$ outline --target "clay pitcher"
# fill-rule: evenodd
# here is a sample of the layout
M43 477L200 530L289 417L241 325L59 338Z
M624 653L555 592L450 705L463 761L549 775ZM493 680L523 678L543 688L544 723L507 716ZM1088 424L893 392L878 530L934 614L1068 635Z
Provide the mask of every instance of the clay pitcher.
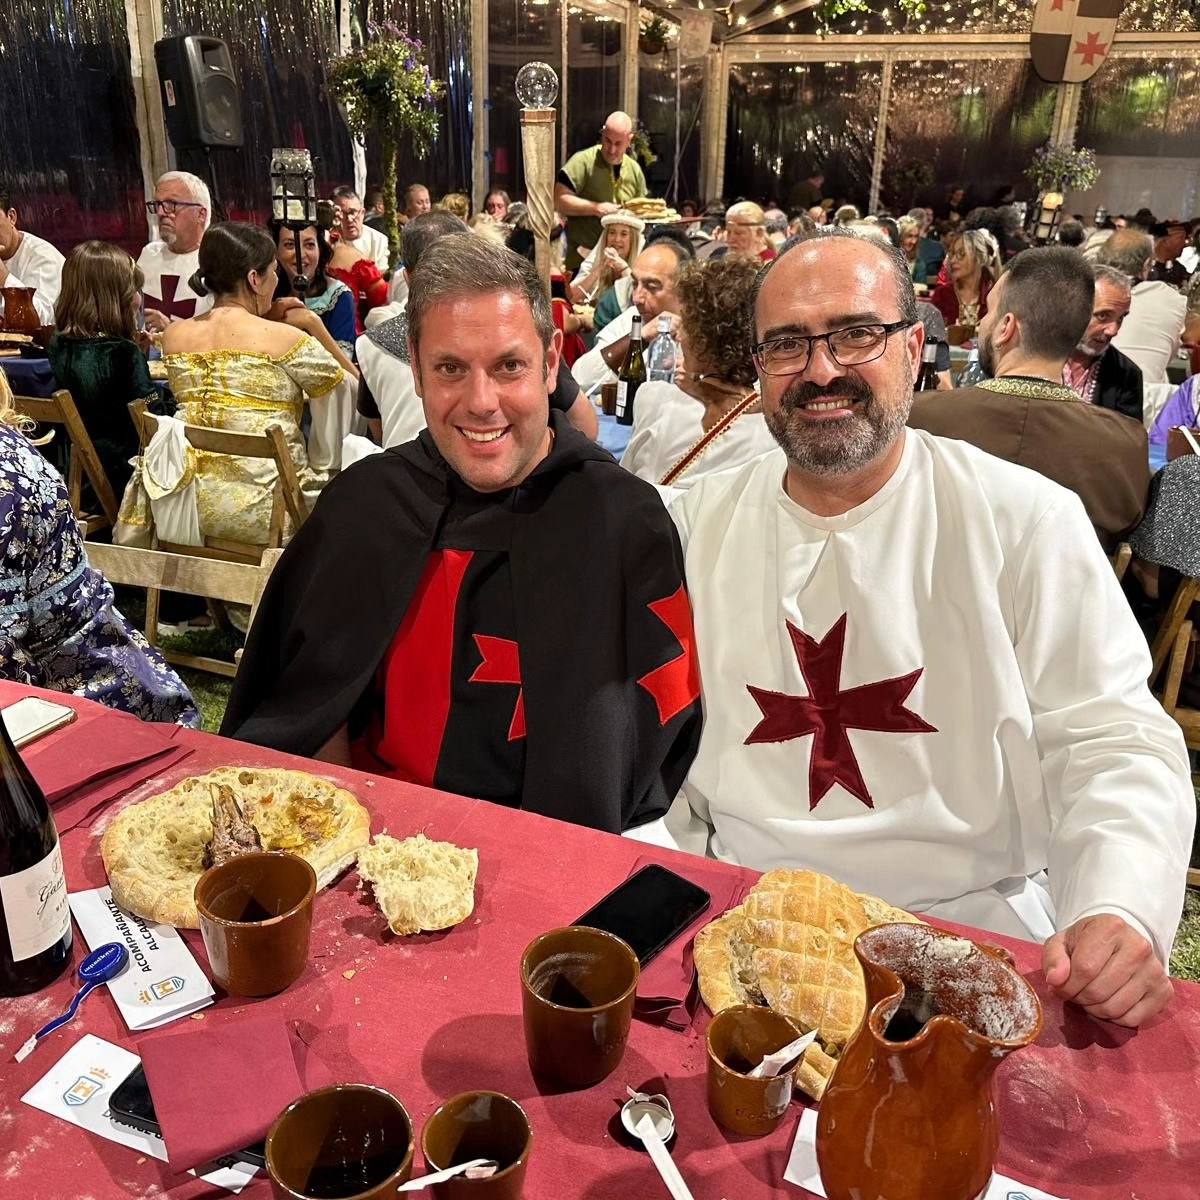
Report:
M1043 1025L1040 1001L1005 952L924 925L888 923L861 933L854 944L866 981L867 1013L845 1049L819 1106L815 1148L828 1200L975 1200L985 1193L992 1175L998 1140L991 1079L1002 1058L1037 1039Z
M8 330L33 333L40 329L41 322L33 302L35 288L23 287L4 287L0 292L3 296L4 308L3 327Z

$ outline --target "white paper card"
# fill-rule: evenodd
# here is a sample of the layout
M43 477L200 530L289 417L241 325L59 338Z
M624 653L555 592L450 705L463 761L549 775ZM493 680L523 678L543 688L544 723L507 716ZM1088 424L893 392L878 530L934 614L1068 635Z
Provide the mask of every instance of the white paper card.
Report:
M127 967L106 985L130 1031L153 1029L213 1003L214 990L175 927L147 922L120 909L114 902L108 886L69 895L70 908L90 949L115 941L124 944L131 958Z
M802 1113L784 1178L788 1182L802 1187L822 1197L826 1195L820 1177L815 1145L817 1120L817 1111L809 1108ZM991 1183L981 1200L1064 1200L1027 1184L1023 1184L997 1173L993 1175Z
M165 1162L167 1155L162 1139L119 1124L111 1119L108 1104L112 1093L139 1064L138 1055L88 1033L74 1044L49 1072L22 1097L23 1102L96 1135ZM224 1159L199 1176L207 1182L235 1193L240 1192L258 1171L252 1164Z

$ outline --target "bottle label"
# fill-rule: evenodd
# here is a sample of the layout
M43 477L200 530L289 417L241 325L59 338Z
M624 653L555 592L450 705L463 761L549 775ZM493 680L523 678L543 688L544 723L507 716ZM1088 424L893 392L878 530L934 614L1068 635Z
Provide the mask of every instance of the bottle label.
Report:
M34 957L47 950L67 934L71 921L60 846L57 840L52 851L36 864L20 872L0 877L0 906L3 910L14 963Z
M628 392L628 382L623 380L618 380L617 387L615 410L616 416L623 417L626 412Z

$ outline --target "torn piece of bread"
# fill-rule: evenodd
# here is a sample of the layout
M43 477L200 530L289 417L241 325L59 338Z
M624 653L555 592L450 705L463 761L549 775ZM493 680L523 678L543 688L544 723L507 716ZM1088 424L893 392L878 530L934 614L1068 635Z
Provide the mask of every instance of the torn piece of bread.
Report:
M450 843L433 841L419 834L402 840L381 834L358 854L357 868L361 879L372 885L376 901L393 932L402 935L447 929L460 923L470 915L474 906L474 887L478 866L478 851L464 850Z

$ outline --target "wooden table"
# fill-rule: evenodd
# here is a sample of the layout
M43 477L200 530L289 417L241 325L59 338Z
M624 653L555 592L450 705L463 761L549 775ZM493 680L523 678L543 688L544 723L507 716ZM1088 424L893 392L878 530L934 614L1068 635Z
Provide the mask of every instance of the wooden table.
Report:
M185 731L177 739L193 751L189 758L110 805L91 828L76 828L62 837L68 884L73 892L105 883L97 839L117 808L223 764L282 765L325 773L358 795L372 813L372 830L402 836L419 832L480 850L476 911L466 923L442 935L394 938L351 871L316 900L311 963L299 981L279 997L254 1002L223 997L203 1015L209 1027L252 1013L277 1012L293 1025L339 1080L375 1082L401 1097L419 1129L441 1099L470 1088L495 1088L516 1098L529 1114L537 1136L525 1193L527 1200L653 1200L666 1194L647 1158L615 1141L609 1127L626 1084L666 1089L678 1114L677 1162L698 1200L736 1200L808 1194L781 1181L802 1104L774 1135L756 1140L728 1136L713 1124L705 1104L703 1015L686 1034L635 1021L624 1063L610 1079L583 1093L540 1095L526 1064L520 1013L519 955L532 936L571 921L622 880L645 853L686 874L691 858L539 817ZM1200 1192L1200 987L1176 982L1174 1004L1156 1025L1136 1033L1097 1022L1049 997L1040 973L1038 947L989 935L989 940L1008 945L1044 1001L1046 1027L1039 1043L1002 1063L996 1079L1002 1132L999 1166L1007 1174L1073 1200L1194 1200ZM89 1000L79 1021L16 1067L10 1057L27 1035L60 1009L74 989L68 975L40 995L0 1004L0 1051L3 1097L0 1107L0 1196L32 1200L162 1195L184 1198L227 1194L19 1103L18 1099L85 1031L136 1049L107 995ZM0 705L35 689L0 683ZM261 1175L242 1196L265 1200L270 1186ZM119 716L104 714L89 727L94 737ZM193 952L205 963L200 937L188 934ZM171 1036L174 1025L143 1037ZM70 738L71 726L50 736Z

